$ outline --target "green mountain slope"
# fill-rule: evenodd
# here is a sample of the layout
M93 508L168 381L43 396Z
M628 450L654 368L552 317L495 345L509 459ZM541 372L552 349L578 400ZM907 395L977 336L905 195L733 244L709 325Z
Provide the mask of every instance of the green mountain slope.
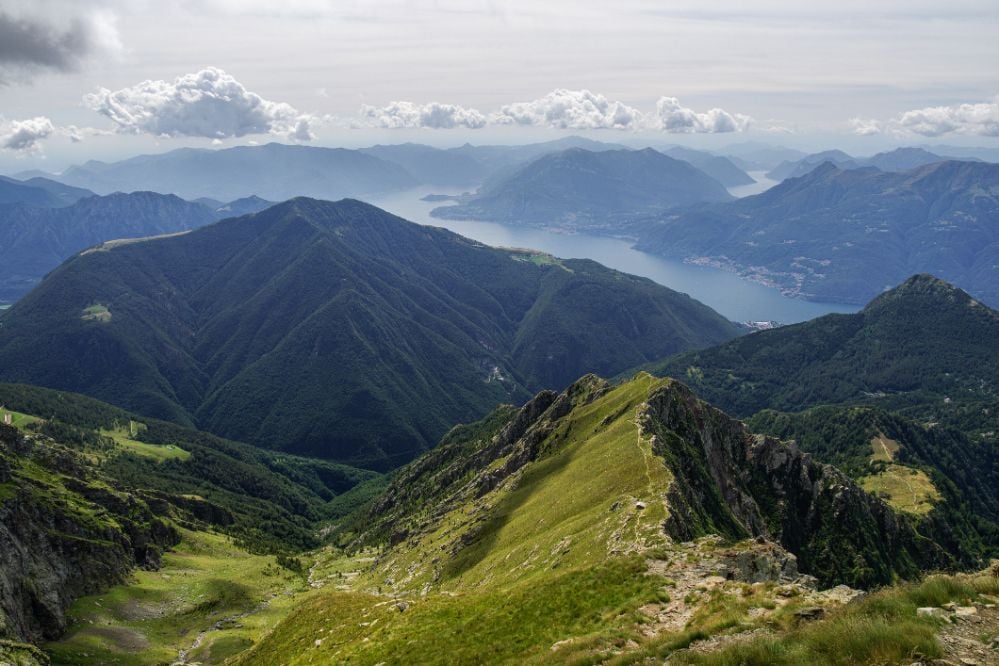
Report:
M436 662L442 654L455 663L638 663L663 657L710 635L789 627L801 608L833 608L856 594L847 590L821 592L797 568L820 575L825 583L875 584L955 562L936 544L917 533L912 519L867 493L834 468L814 462L791 444L758 435L697 399L680 383L643 374L615 386L588 375L560 394L542 392L521 409L502 408L483 421L454 429L437 447L398 472L386 492L342 530L353 530L357 543L382 546L376 559L344 589L324 589L298 608L267 637L235 660L240 664Z
M589 230L602 229L613 232L617 227L615 220L623 215L645 213L706 201L717 202L731 200L723 185L690 164L651 149L637 151L615 150L596 152L576 148L543 156L507 175L490 181L473 196L457 205L435 208L431 215L452 219L476 219L523 224L547 225Z
M155 571L162 563L164 553L179 544L183 534L212 531L219 545L229 542L232 553L295 553L318 546L316 531L319 522L337 515L336 499L346 499L361 483L378 484L376 474L326 462L275 454L170 424L137 417L120 409L82 396L22 385L0 384L0 414L12 417L13 426L0 426L0 639L31 640L58 638L67 627L66 610L75 598L104 591L109 586L126 583L135 566Z
M919 532L932 538L952 553L965 553L969 565L999 549L999 458L993 443L971 440L958 431L939 426L929 427L877 408L826 406L791 414L765 410L747 420L751 429L785 439L794 439L804 451L845 471L867 490L881 496L898 510L918 517Z
M742 330L702 304L645 279L625 275L584 260L560 261L548 256L490 248L443 230L412 224L363 203L347 200L337 203L297 199L250 216L228 220L183 235L102 246L72 258L0 318L0 378L86 393L144 414L202 428L232 439L379 468L395 467L432 445L455 422L479 418L500 402L525 400L535 389L563 386L587 370L610 374L667 354L728 340Z
M999 431L996 411L988 409L999 397L999 313L971 298L967 293L929 275L917 275L875 299L856 315L833 314L804 323L756 333L707 350L682 354L648 366L651 373L679 377L706 399L737 416L749 416L764 408L793 412L816 405L835 403L866 403L927 420L947 422L974 435Z
M0 384L0 405L6 411L24 415L24 422L14 424L68 448L96 454L97 472L120 485L155 496L191 512L206 511L200 517L252 549L290 551L317 546L314 526L320 521L337 515L336 502L364 482L377 482L380 477L374 473L331 462L276 453L153 419L148 419L82 395L17 384ZM203 499L204 506L184 502L183 497Z
M425 584L473 586L528 579L557 562L559 566L591 565L613 554L664 546L713 534L733 540L759 536L781 543L798 557L802 570L828 583L841 582L866 585L889 581L895 573L912 576L921 564L944 564L951 556L918 536L903 518L869 496L837 470L808 460L794 445L751 434L745 426L695 398L689 390L677 382L642 374L615 387L590 375L560 394L542 393L516 413L501 411L483 423L451 432L440 446L402 470L368 514L366 538L407 543L382 559L379 570L398 587ZM451 556L439 566L441 552Z
M973 162L943 161L907 171L886 173L872 169L841 170L827 163L798 178L792 178L759 195L724 204L700 206L672 216L657 215L628 226L639 239L638 248L650 252L722 266L780 288L787 293L819 301L861 304L915 273L930 272L961 287L992 306L999 305L999 229L994 222L999 211L999 165Z

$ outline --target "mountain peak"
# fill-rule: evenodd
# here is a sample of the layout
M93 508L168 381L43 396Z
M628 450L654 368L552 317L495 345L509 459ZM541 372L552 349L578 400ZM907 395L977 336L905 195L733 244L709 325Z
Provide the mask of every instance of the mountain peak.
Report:
M889 290L877 297L869 303L865 310L877 309L889 303L902 299L906 299L914 297L941 299L952 301L956 299L965 300L971 300L970 296L965 292L942 279L927 273L921 273L910 277L894 288Z

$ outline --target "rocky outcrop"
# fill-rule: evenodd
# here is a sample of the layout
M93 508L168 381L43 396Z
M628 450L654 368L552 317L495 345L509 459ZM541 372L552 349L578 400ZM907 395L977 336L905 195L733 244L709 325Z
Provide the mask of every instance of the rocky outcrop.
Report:
M75 452L50 441L26 436L13 428L0 425L0 637L26 641L57 638L66 628L65 611L74 599L124 581L134 567L158 568L162 550L179 542L179 534L136 495L114 489L92 475L84 460Z
M676 478L667 493L670 515L664 527L673 538L685 540L708 534L721 534L731 538L758 537L775 541L796 555L803 571L818 577L823 584L845 583L863 587L890 582L895 576L911 577L923 569L952 565L949 556L937 544L918 535L907 518L895 513L885 502L867 493L836 468L816 462L792 443L750 433L744 424L699 400L682 384L671 382L650 394L643 418L643 429L654 437L653 450L664 459Z

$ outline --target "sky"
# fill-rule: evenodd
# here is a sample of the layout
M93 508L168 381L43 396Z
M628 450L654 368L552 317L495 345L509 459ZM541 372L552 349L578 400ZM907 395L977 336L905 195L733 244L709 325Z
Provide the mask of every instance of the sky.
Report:
M0 0L0 173L37 168L54 171L91 159L111 159L186 146L225 146L276 141L347 147L413 141L445 146L472 143L526 143L575 133L630 144L672 143L716 149L748 139L815 150L837 146L863 156L892 145L934 143L999 147L999 3L994 0L795 0L659 0L283 0Z

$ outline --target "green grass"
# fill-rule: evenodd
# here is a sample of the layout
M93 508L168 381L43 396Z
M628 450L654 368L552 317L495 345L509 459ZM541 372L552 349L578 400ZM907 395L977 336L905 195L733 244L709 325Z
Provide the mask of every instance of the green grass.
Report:
M933 576L918 584L906 584L870 595L859 603L848 605L834 612L829 619L804 626L781 635L735 644L707 654L681 653L674 655L676 662L712 666L790 666L800 664L812 664L818 666L844 666L854 664L911 663L919 654L923 658L938 658L943 654L935 635L940 625L938 620L917 615L916 608L926 606L939 606L952 601L966 603L981 594L993 594L999 587L999 581L983 576Z
M897 441L887 438L882 435L874 437L871 441L872 452L871 460L875 462L883 462L890 463L895 461L897 453L901 448Z
M225 536L184 530L181 545L164 556L164 565L159 571L136 571L132 582L112 588L101 594L78 599L70 609L71 626L62 640L44 646L55 663L68 665L101 663L138 664L172 663L181 649L189 649L199 633L222 621L221 627L208 633L201 646L189 656L189 660L213 665L254 643L310 593L302 577L277 566L274 557L250 554L236 547Z
M509 255L514 259L520 261L526 261L534 264L538 266L558 266L570 273L574 272L564 265L560 259L552 255L546 253L528 250L518 250Z
M140 428L135 427L133 421L128 429L120 428L110 430L101 430L101 434L112 438L120 449L129 453L153 459L159 462L170 460L179 460L184 461L190 459L191 453L175 445L169 444L152 444L136 440L132 438Z
M502 485L477 502L465 502L438 521L436 530L421 536L414 546L392 550L369 582L383 586L390 577L398 588L416 589L433 578L435 569L443 573L442 589L460 589L515 582L557 569L593 566L611 555L650 549L666 542L660 526L667 514L662 496L672 479L662 460L652 454L650 440L639 436L635 414L654 386L668 381L644 375L616 387L590 404L576 409L561 421L545 446L553 447L555 453L526 467L516 484ZM466 542L455 557L440 565L441 553L460 539ZM646 508L636 508L639 500Z
M43 419L30 415L10 410L4 409L0 411L0 423L3 423L3 414L9 413L12 418L12 426L20 429L24 429L31 424L40 422Z
M941 499L941 495L925 472L914 468L893 464L887 466L882 472L858 479L859 484L869 493L885 496L892 507L900 511L917 515L927 515Z
M481 663L500 664L545 663L562 658L552 646L566 639L584 640L590 645L606 647L634 636L635 610L640 604L657 599L661 581L644 575L645 565L640 557L618 558L591 568L550 575L540 581L451 596L434 594L424 598L405 598L408 608L402 612L393 598L355 592L322 593L304 604L253 650L242 655L234 663L255 665L317 663Z
M82 320L87 321L109 322L112 317L111 313L107 306L102 304L94 304L84 308L81 318Z
M857 479L861 486L870 493L884 496L892 507L900 511L922 516L928 514L942 498L940 493L924 471L902 465L893 464L901 447L898 442L879 434L871 439L872 454L870 459L872 463L884 463L883 471Z

